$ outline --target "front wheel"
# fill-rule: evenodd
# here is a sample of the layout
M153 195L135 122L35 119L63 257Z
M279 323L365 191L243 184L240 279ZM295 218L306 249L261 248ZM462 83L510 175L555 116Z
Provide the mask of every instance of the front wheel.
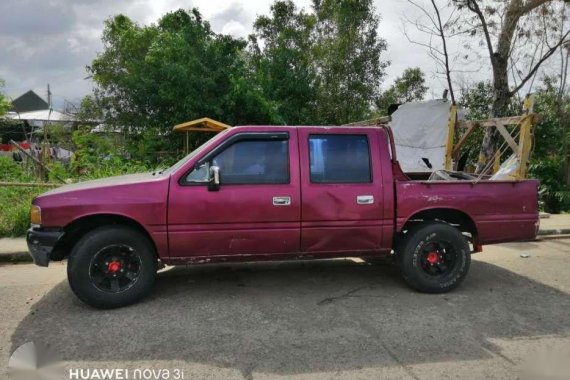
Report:
M157 258L152 244L146 236L131 228L124 226L110 226L99 228L88 233L79 240L70 253L67 269L69 283L76 296L85 303L96 308L115 308L134 303L148 294L151 290L155 279L157 268Z
M451 290L459 285L463 281L469 270L471 255L468 242L459 230L450 225L439 222L428 222L412 228L406 235L397 253L401 271L404 279L408 285L417 290L428 293L443 293Z

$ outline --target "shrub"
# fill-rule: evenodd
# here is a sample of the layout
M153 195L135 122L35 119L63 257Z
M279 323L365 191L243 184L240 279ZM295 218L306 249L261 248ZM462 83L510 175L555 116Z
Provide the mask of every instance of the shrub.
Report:
M566 187L564 183L559 180L560 176L560 171L563 163L562 158L558 156L554 156L531 161L529 168L529 177L540 179L539 197L543 210L550 213L559 213L562 211L570 210L570 190Z
M75 148L75 155L70 164L64 165L59 162L52 162L47 165L50 170L49 177L50 181L55 182L57 177L67 180L78 181L119 175L131 173L148 171L149 169L144 163L128 159L126 153L117 142L107 136L94 134L80 130L73 133L72 137ZM29 225L29 211L31 202L33 198L48 190L48 187L31 187L1 186L0 191L0 237L24 235ZM17 163L10 157L0 157L0 181L13 182L37 182L30 167L23 163Z
M23 163L18 163L14 161L11 157L0 156L0 181L25 182L29 182L33 180L33 176L31 172L27 166Z
M79 130L73 133L73 140L75 147L75 154L71 164L71 169L75 178L82 179L90 179L107 177L132 173L149 171L149 169L146 164L129 158L123 146L115 141L113 136L108 136L89 133L85 133L85 131Z
M21 187L7 186L0 186L0 237L11 236L19 236L23 235L29 226L29 212L31 200L36 196L47 190L43 188ZM0 181L13 182L29 182L33 180L33 176L30 170L22 163L17 163L10 157L0 157Z

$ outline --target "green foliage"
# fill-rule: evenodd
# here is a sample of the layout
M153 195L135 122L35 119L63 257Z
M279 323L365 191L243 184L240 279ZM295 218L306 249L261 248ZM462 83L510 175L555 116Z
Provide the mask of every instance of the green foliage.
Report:
M24 234L29 225L29 210L31 202L33 198L46 190L45 188L21 187L2 186L0 188L0 218L0 237L13 236L20 236ZM20 163L16 163L9 157L0 156L0 181L13 182L29 182L33 180L32 174Z
M23 163L18 163L14 161L11 157L4 156L0 156L0 181L11 182L29 182L33 181L33 175Z
M29 214L31 202L36 196L48 190L48 188L34 187L12 187L4 186L0 188L0 204L5 205L10 205L10 207L3 207L0 211L0 237L19 236L23 236L29 227L30 221L30 216Z
M126 151L122 150L121 145L117 145L112 136L102 135L91 133L86 133L83 129L73 132L72 138L75 145L75 150L70 169L73 176L78 179L92 179L132 173L148 171L149 167L142 162L128 158ZM62 168L54 167L55 171L62 177L66 177L62 171Z
M541 115L541 121L534 130L535 142L529 169L529 177L540 179L540 199L546 212L556 213L563 211L570 211L570 190L565 182L564 173L564 148L570 146L570 135L567 130L563 132L563 123L567 123L567 117L570 113L570 96L559 93L553 82L552 78L546 78L542 87L538 92L536 96L534 111Z
M67 167L59 161L55 161L48 164L47 166L49 170L48 175L48 182L58 183L60 179L66 180L70 180L71 175Z
M259 16L254 24L254 32L250 37L250 63L266 98L276 104L278 114L285 123L292 125L315 124L316 120L317 84L317 73L313 60L312 51L315 45L314 33L315 17L302 11L298 11L291 0L273 2L269 16Z
M559 213L563 210L566 211L570 210L570 191L559 179L560 175L560 171L563 161L560 156L554 156L552 157L545 157L541 159L533 159L529 167L529 176L540 180L539 197L543 207L546 212L555 213Z
M489 118L491 110L491 106L493 99L493 85L489 82L477 82L473 87L465 88L461 90L461 97L458 102L460 107L466 112L466 119L471 120L480 120Z
M51 145L56 145L63 148L67 149L71 149L73 146L73 144L70 133L63 124L50 124L43 127L47 130L46 131L47 139ZM40 135L43 139L43 130L40 129L35 131L36 135Z
M1 91L0 94L0 116L4 115L11 107L11 103L7 98ZM4 86L4 82L0 77L0 91Z
M101 121L104 120L104 111L100 106L99 99L97 99L92 95L86 95L81 101L78 114L77 115L77 119L83 122Z
M388 107L392 104L397 104L409 102L419 101L423 100L428 88L425 84L425 75L418 66L414 68L408 68L403 72L402 76L396 78L394 82L377 100L376 104L380 115L388 115Z

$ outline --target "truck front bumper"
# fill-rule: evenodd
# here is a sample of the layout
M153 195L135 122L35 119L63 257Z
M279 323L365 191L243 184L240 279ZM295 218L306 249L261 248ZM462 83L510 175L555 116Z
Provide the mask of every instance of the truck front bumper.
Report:
M29 252L32 257L35 264L39 266L47 267L51 258L51 254L56 243L60 240L64 233L63 231L55 230L47 231L33 227L28 230L26 238Z

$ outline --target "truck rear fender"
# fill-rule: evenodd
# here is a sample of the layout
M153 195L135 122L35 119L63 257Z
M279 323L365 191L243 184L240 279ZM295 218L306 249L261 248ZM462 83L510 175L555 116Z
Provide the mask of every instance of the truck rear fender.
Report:
M122 215L114 214L95 214L81 217L73 221L64 227L64 235L56 245L53 250L51 259L56 261L61 260L68 256L74 245L88 232L99 227L110 225L123 225L128 226L142 233L152 242L154 250L158 253L156 245L154 241L146 229L140 223L133 219Z
M403 234L413 226L426 221L439 221L447 223L459 229L461 232L469 234L469 240L473 245L474 251L478 252L482 250L478 242L477 226L471 217L463 211L451 208L432 208L430 209L425 209L417 212L407 219L401 228L397 229L397 233L400 237Z

